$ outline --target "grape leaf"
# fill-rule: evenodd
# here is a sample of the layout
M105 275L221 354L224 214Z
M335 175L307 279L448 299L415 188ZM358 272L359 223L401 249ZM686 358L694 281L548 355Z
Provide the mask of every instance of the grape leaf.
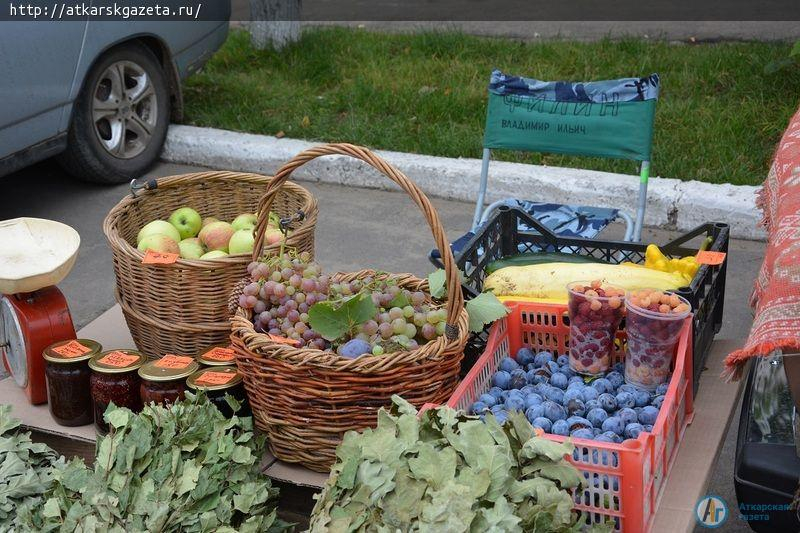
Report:
M341 337L356 326L373 318L377 311L370 295L365 293L359 293L336 307L336 302L326 301L315 303L309 310L309 323L313 329L328 341L333 341Z
M503 317L508 313L508 309L498 299L493 293L482 293L471 300L467 301L465 306L469 316L469 330L476 333L483 330L484 326L493 322Z
M397 307L402 308L406 306L411 305L408 298L401 290L395 296L389 304L388 306L389 308L393 307Z
M443 297L445 292L445 271L442 269L438 269L428 275L429 290L432 297L438 299Z

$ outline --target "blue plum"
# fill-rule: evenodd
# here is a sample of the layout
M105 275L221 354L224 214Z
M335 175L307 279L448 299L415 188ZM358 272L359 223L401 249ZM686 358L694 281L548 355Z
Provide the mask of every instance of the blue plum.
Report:
M644 431L642 424L636 423L631 423L626 425L624 432L624 435L626 438L633 439L637 438L642 431Z
M635 405L635 399L633 394L626 392L619 392L616 396L616 400L618 408L633 408Z
M650 406L643 407L638 416L638 421L642 424L650 425L654 425L658 416L659 410L657 407Z
M372 348L370 344L361 339L352 339L340 347L340 355L345 358L354 359L368 353L372 354Z
M669 387L669 383L665 382L658 385L655 391L655 395L657 396L662 395L666 395L667 392Z
M545 433L550 433L552 429L552 422L548 418L540 417L535 419L532 423L533 427L542 429Z
M588 402L592 400L597 400L600 394L597 389L591 386L585 386L582 392L582 398L584 402Z
M511 377L510 373L502 370L498 370L494 375L492 381L493 385L500 388L505 390L509 388Z
M552 433L558 435L565 436L569 436L570 431L569 430L569 423L565 420L561 419L556 421L552 424Z
M544 416L544 406L541 404L537 405L534 405L525 410L525 415L528 420L532 423L534 419Z
M470 413L473 414L480 414L489 409L489 408L486 403L479 401L475 401L472 405L470 409Z
M568 382L568 377L564 374L560 372L557 372L552 374L549 381L551 385L563 390L567 388Z
M605 420L608 418L608 414L603 408L598 407L592 409L588 411L586 415L586 419L592 424L592 426L600 428Z
M541 404L543 408L543 416L549 419L554 422L554 421L567 418L567 413L563 406L553 401L548 400Z
M618 435L622 435L625 428L620 418L616 416L611 416L606 419L602 424L601 429L605 432L610 431Z
M570 432L570 436L574 438L587 439L594 439L594 434L591 429L584 428L580 428Z
M535 359L535 355L531 349L527 347L523 347L518 350L516 356L517 362L521 365L525 367L533 363Z
M598 378L591 382L591 386L595 388L600 394L605 393L609 393L614 389L609 380L605 378Z
M621 408L615 415L621 418L624 424L627 425L638 421L638 416L635 410L631 408Z
M536 354L534 360L534 365L537 367L541 367L545 366L548 362L553 361L554 358L552 353L545 351L543 351Z
M498 369L499 369L510 373L515 370L519 369L519 363L511 357L505 357L499 362Z
M602 393L598 398L601 407L607 411L607 412L611 413L617 410L617 404L616 397L609 393Z
M624 379L623 375L619 372L615 371L610 371L605 377L611 384L614 389L616 389L624 383Z
M483 393L478 399L479 402L483 402L485 404L489 407L493 406L497 403L497 399L492 394L488 393Z
M568 365L569 363L569 359L568 355L564 354L559 356L556 359L557 364L560 366Z
M583 401L579 399L570 399L572 400L565 401L564 404L569 415L576 415L581 417L585 415L586 411L585 405Z
M635 403L636 407L642 407L647 406L650 402L651 397L649 392L641 389L639 389L634 393Z
M513 396L508 398L505 402L505 407L507 411L525 411L525 402L523 398L517 396Z
M543 400L542 396L536 393L531 393L525 396L525 405L526 409L532 407L532 406L541 404L545 400Z

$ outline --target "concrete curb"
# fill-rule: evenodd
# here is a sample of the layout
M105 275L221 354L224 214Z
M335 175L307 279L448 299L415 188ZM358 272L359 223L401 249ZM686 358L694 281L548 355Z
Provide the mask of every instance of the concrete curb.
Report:
M696 181L684 182L676 179L651 178L649 187L645 225L678 230L689 230L706 221L721 221L730 224L733 238L763 240L766 233L757 225L762 215L755 205L757 187L709 184ZM637 177L604 172L503 162L494 162L490 168L490 183L487 200L491 202L501 198L515 197L562 203L619 206L633 214L638 187ZM169 162L200 165L212 168L272 174L295 154L321 143L181 125L171 125L161 158ZM428 195L474 203L480 174L480 159L458 159L385 151L376 151L418 184ZM395 185L375 170L352 158L341 156L332 156L310 162L297 170L293 177L300 180L383 189L398 189Z

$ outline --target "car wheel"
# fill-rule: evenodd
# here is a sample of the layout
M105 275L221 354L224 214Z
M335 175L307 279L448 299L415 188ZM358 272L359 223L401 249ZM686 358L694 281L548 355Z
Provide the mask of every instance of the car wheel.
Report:
M141 176L157 159L165 140L170 114L169 90L162 66L150 50L137 43L130 43L113 49L102 56L89 71L80 94L75 102L67 140L67 149L59 157L59 161L70 174L85 181L109 184L122 183Z

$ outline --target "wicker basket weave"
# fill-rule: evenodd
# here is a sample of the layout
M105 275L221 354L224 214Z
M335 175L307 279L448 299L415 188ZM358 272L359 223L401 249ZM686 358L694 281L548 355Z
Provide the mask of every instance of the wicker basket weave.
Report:
M422 345L417 350L396 352L380 357L367 356L351 360L339 356L332 352L308 348L297 348L271 341L268 335L255 332L250 311L236 305L244 283L238 285L230 300L236 311L232 321L232 342L236 351L237 365L242 374L257 426L267 433L271 450L279 459L323 472L329 470L335 459L335 449L346 431L375 426L378 408L390 404L391 395L398 394L418 407L428 402L440 402L450 396L458 382L460 365L468 333L468 317L464 308L457 269L437 213L423 193L403 174L367 149L347 144L323 145L300 153L279 170L264 197L260 213L267 211L281 185L296 168L313 159L327 155L348 155L366 162L397 183L411 198L427 219L438 248L445 251L443 259L446 273L447 310L446 335ZM365 270L359 272L334 274L334 281L350 281L367 277L394 279L401 287L428 292L428 282L408 274L388 274ZM259 227L262 231L265 224L261 219Z
M135 247L137 233L146 223L156 219L166 219L177 207L188 206L195 208L202 216L230 220L243 213L255 212L272 178L250 173L212 171L173 176L150 181L142 193L127 196L112 209L104 220L103 229L112 251L117 285L116 294L137 348L148 355L158 357L168 353L194 354L209 346L226 342L230 332L228 298L234 287L246 273L246 266L252 260L250 254L239 254L213 260L193 260L181 259L170 265L142 265L144 254ZM317 201L304 187L285 181L275 196L272 210L282 217L303 218L292 225L287 242L301 251L314 252L314 233L317 214ZM262 248L265 253L277 252L278 244Z

